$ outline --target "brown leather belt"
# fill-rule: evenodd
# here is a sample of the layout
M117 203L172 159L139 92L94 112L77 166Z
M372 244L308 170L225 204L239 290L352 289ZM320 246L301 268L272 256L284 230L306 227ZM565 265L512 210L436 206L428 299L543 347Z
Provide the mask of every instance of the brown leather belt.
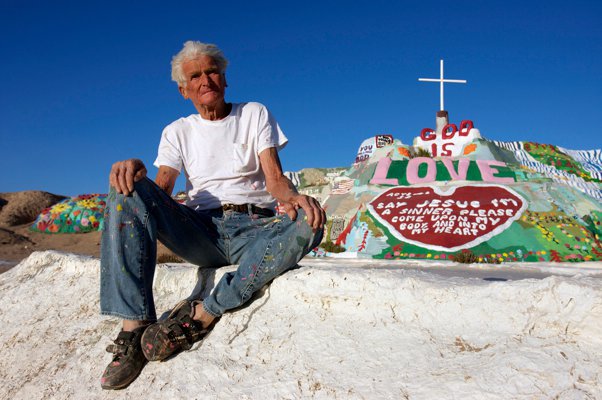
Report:
M229 211L233 211L243 213L249 213L250 210L252 214L256 214L268 217L271 217L275 215L273 210L265 208L258 207L252 204L224 204L215 210Z

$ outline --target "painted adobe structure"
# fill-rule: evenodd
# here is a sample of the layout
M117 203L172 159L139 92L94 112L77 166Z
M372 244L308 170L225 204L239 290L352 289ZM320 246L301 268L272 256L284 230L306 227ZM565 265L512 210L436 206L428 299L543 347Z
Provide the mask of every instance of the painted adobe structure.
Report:
M323 203L329 217L326 239L344 247L349 256L388 259L452 259L460 252L470 250L483 262L544 261L602 261L602 161L601 150L576 151L550 145L527 142L501 142L484 139L471 121L462 121L459 128L448 123L446 114L437 131L425 128L410 147L389 135L379 135L366 139L360 146L354 163L347 169L307 169L291 175L301 192L315 196ZM431 153L427 157L415 155Z

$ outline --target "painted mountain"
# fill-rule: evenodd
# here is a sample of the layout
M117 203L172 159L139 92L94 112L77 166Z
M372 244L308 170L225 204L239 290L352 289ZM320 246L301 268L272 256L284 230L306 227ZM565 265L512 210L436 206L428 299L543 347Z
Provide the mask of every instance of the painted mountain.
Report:
M528 142L501 142L484 139L470 120L462 121L459 128L445 120L439 130L424 129L410 146L389 135L377 135L362 142L351 168L307 169L289 175L301 192L314 196L322 202L329 217L326 240L344 247L347 256L387 259L453 259L462 253L472 253L482 262L538 261L573 262L602 260L601 224L602 216L602 157L600 149L581 151L564 149L553 145Z

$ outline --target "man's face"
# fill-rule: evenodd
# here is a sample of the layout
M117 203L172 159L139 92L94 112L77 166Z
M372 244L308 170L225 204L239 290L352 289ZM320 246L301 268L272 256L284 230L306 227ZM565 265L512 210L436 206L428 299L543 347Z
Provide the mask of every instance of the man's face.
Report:
M218 64L209 56L202 56L199 58L182 63L182 70L186 79L186 86L179 86L180 92L185 99L190 99L197 109L214 108L220 104L224 103L225 89L227 85L225 75L219 72Z

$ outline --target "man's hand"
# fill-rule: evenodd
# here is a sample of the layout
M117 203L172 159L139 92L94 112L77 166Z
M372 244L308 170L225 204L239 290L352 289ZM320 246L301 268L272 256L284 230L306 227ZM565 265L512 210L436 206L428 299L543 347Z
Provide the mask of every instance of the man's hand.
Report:
M120 161L113 164L111 170L109 179L111 187L114 187L117 192L126 195L126 196L133 192L134 188L134 183L140 180L146 176L147 172L143 162L138 159L128 159L130 160Z
M297 211L300 207L305 211L308 223L315 232L318 228L323 229L326 219L326 215L319 203L315 198L305 195L299 194L291 181L284 176L277 151L275 147L264 149L259 155L260 162L266 178L266 187L269 193L277 199L281 203L289 217L294 221L297 217Z
M285 211L293 221L297 219L297 209L301 208L305 211L307 218L307 223L311 226L314 231L319 228L322 229L326 221L326 215L319 202L315 198L305 195L299 194L289 203L283 204Z

